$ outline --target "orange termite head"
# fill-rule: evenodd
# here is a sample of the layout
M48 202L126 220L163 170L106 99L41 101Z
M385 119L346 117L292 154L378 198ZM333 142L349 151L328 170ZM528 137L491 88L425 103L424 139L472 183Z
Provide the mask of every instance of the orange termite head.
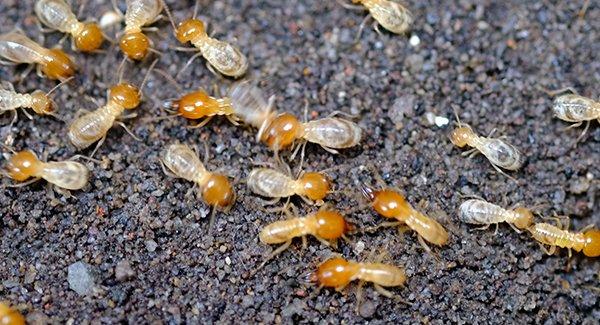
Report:
M585 241L583 252L586 256L591 257L595 257L600 256L600 230L596 229L585 231L584 235Z
M302 125L294 115L287 113L282 113L273 119L262 135L262 140L273 150L277 150L285 148L291 145L296 139L300 137Z
M522 229L527 229L533 223L534 217L533 213L528 209L523 207L519 207L514 210L514 212L518 214L518 217L515 219L514 224L517 228Z
M177 109L178 113L183 117L187 119L200 119L207 116L213 115L218 110L219 106L218 102L214 98L210 96L203 90L198 90L185 95L173 104Z
M120 40L119 45L121 49L130 59L135 60L142 60L147 54L149 50L150 46L150 41L147 36L140 32L131 32L124 34Z
M235 194L231 185L227 177L223 175L217 174L212 174L209 178L205 185L202 189L202 196L205 202L210 205L217 207L224 210L228 210L233 204L235 200Z
M55 48L56 49L49 49L47 55L43 64L41 64L41 71L45 74L51 79L65 80L73 75L76 69L74 64L67 54L63 51L59 49Z
M17 181L23 181L33 176L37 175L40 168L41 163L37 157L34 153L28 150L24 150L17 153L11 156L6 167L7 172L9 177Z
M352 265L343 258L337 257L328 260L319 266L316 273L317 280L320 285L327 287L332 287L336 288L345 286L350 282L354 272L350 266Z
M320 210L315 214L316 224L316 234L317 236L327 240L331 240L340 238L343 234L351 228L346 222L343 216L339 212L331 210Z
M109 95L109 100L115 102L119 105L126 109L131 109L135 108L139 105L141 100L140 95L138 88L128 83L120 83L110 88Z
M204 23L200 19L191 18L193 19L188 19L184 21L179 24L176 30L176 37L181 43L185 43L196 40L196 39L207 36Z
M48 98L47 94L39 90L35 90L31 95L33 100L32 104L32 108L37 114L44 115L52 113L54 111L54 107L52 101Z
M387 218L394 218L409 213L410 206L403 195L387 188L379 191L375 191L369 187L363 184L361 191L364 197L371 202L372 207L381 215Z
M321 200L327 195L330 189L330 183L327 177L321 173L315 172L309 172L304 174L300 177L299 181L302 185L302 192L301 194L305 196L314 201Z
M470 127L465 125L466 126L461 126L453 130L451 134L450 135L450 139L453 144L461 148L468 144L469 140L475 137L475 135L473 131Z
M74 41L76 48L83 52L91 52L99 48L104 41L104 37L100 28L96 23L84 23L83 27L79 33L74 36Z
M8 305L0 301L0 324L5 325L25 325L25 318L16 310L12 308Z

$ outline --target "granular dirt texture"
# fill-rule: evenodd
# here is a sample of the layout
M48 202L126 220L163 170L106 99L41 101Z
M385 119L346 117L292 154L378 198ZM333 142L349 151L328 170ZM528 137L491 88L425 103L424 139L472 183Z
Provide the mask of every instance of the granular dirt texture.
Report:
M94 157L101 162L84 162L93 171L89 184L70 198L48 192L45 180L20 188L4 187L14 182L4 177L0 191L0 298L18 308L31 323L290 323L294 322L351 323L570 323L597 324L600 318L599 261L576 252L570 260L565 249L550 257L525 233L518 234L505 224L482 231L458 221L457 210L465 195L476 195L503 206L537 206L540 215L569 215L572 230L591 224L599 226L600 128L595 120L581 142L573 146L583 127L562 130L569 125L551 115L552 97L541 90L574 87L580 94L597 99L600 95L600 5L592 0L584 15L579 15L585 1L405 1L415 18L409 35L379 34L368 24L356 45L352 45L365 12L346 9L336 1L200 0L198 16L209 23L209 34L237 45L249 58L248 78L259 82L268 95L275 94L277 109L301 115L307 99L309 120L339 110L352 115L365 132L362 144L334 155L313 144L306 147L305 170L327 170L337 189L326 200L341 210L360 228L375 226L384 221L360 200L360 184L376 184L373 168L388 185L400 189L409 202L444 225L451 235L448 244L426 253L412 232L389 228L353 235L334 250L309 237L306 249L300 239L252 277L251 272L277 247L260 244L257 234L268 223L285 218L282 214L264 211L260 198L249 192L243 181L256 162L273 162L273 153L254 139L256 130L215 118L203 128L191 129L184 118L151 119L169 114L161 108L166 101L182 94L159 73L152 72L143 90L144 102L135 111L139 116L123 121L141 141L115 125ZM91 97L104 104L107 89L116 82L122 56L116 45L104 44L104 52L90 55L72 52L69 38L62 45L80 67L75 79L52 94L62 119L36 116L31 120L23 115L10 127L10 114L2 115L1 141L19 150L27 148L50 160L65 160L77 153L67 139L67 125L79 109L95 109ZM213 231L208 230L210 210L196 195L190 182L167 177L160 168L159 154L170 142L209 147L208 168L231 175L238 198L230 213L217 213ZM383 261L406 268L406 286L390 289L398 299L382 297L367 283L357 312L357 281L340 292L305 282L307 273L335 252L358 261L374 260L383 251ZM453 109L480 134L504 135L526 155L526 164L509 178L496 172L483 155L467 158L447 138L454 125ZM177 51L170 23L164 19L153 24L160 31L147 33L162 56L152 54L141 63L126 63L123 78L139 85L154 58L160 58L156 67L175 77L193 53ZM35 40L41 35L33 13L34 0L5 0L0 3L1 33L18 27ZM175 79L185 92L200 88L225 93L233 81L212 75L201 57ZM16 87L18 91L50 90L56 83L30 73ZM112 9L110 1L88 0L79 17L93 19ZM193 15L194 1L167 1L177 22ZM1 66L0 78L14 83L27 67ZM51 47L63 36L59 33L45 33L44 45ZM294 197L300 215L318 210ZM113 39L121 26L106 30ZM78 289L82 296L70 288L70 280Z

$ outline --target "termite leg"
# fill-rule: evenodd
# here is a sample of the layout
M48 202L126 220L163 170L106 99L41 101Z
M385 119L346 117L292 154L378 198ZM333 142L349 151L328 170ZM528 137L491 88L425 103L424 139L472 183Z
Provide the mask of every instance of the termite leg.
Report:
M132 136L136 141L143 141L133 133L123 122L118 121L114 123L124 128L126 132Z
M507 174L503 171L497 166L492 163L492 167L498 172L512 180L518 183L518 181L513 177Z
M334 247L334 245L330 242L324 239L319 237L315 237L320 243L328 247ZM335 245L336 247L334 248L337 248L337 245Z
M485 230L489 229L489 228L491 224L487 224L487 225L481 227L473 228L475 230Z
M292 242L292 240L288 240L269 255L252 273L251 271L251 275L253 275L258 271L264 267L269 261L281 253L288 249Z
M421 235L417 234L417 237L420 244L428 253L432 254L432 250L431 249L427 244Z
M470 156L467 158L473 158L473 155L478 153L478 149L476 148L472 148L472 149L465 151L460 154L463 156Z
M359 24L359 29L355 38L353 45L359 43L360 38L369 19L372 17L370 13L362 20L362 21L360 25Z
M391 292L385 289L381 286L378 284L374 283L373 285L376 291L380 294L388 298L393 298L395 295Z
M584 129L580 135L575 141L574 147L575 146L576 146L578 142L580 142L586 134L588 130L590 125L590 121L586 121L586 125Z
M361 280L360 280L357 286L356 295L356 310L355 310L358 315L360 307L362 300L362 291L365 281Z
M186 127L189 129L193 129L200 128L206 125L212 118L212 116L211 116L204 118L202 121L194 125Z
M383 36L383 34L379 28L379 23L377 21L373 21L373 28L375 31L379 36Z
M198 52L191 57L182 68L176 75L176 78L180 78L181 74L187 69L196 58L202 55L202 52L200 52L196 49L193 49L193 50Z
M55 185L51 188L56 192L68 199L71 198L75 198L75 199L77 198L72 195L71 194L69 190L61 188Z
M395 221L391 222L384 222L376 226L364 228L363 229L364 232L372 232L376 231L380 228L387 227L393 227L400 226L402 223L398 221Z
M562 93L567 92L567 91L572 93L573 94L578 94L578 92L572 87L566 87L554 90L550 90L541 86L539 87L537 87L548 95L552 97L553 97Z
M32 179L22 183L14 184L10 184L5 186L5 187L10 188L18 188L26 186L36 182L40 180L42 178L38 177L34 177L36 178L32 178Z
M92 158L95 154L97 150L98 150L105 140L106 138L106 133L98 142L96 146L92 152L89 157Z
M515 224L510 223L509 224L513 230L519 234L523 232L514 225Z
M301 239L302 237L302 247L304 250L308 248L307 247L308 245L306 236L302 236Z

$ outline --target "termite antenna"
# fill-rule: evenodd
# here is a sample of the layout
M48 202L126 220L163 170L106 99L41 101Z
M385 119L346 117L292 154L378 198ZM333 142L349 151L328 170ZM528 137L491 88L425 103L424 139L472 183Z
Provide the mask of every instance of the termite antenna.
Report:
M462 124L459 117L458 112L457 106L454 104L450 105L452 106L453 111L456 121L458 125L458 127L462 127Z
M149 76L152 71L154 67L157 63L159 59L155 59L150 66L140 85L139 90L138 89L139 94L142 94L142 90L149 77Z
M46 93L46 96L48 96L54 92L57 89L63 85L69 82L74 79L74 76L72 76L62 81L51 89Z
M359 187L364 198L370 201L373 201L375 197L373 189L364 183Z
M164 0L160 0L165 11L168 17L173 28L173 32L176 33L177 29L177 28L170 10Z
M192 18L194 19L196 18L199 6L199 1L201 0L196 0L195 3L193 14Z
M183 89L175 79L165 71L157 68L153 70L158 73L162 76L170 83L175 87L178 93L182 93L184 92Z
M119 66L117 72L118 78L118 82L116 83L121 83L123 78L124 68L127 58L127 56L125 56Z

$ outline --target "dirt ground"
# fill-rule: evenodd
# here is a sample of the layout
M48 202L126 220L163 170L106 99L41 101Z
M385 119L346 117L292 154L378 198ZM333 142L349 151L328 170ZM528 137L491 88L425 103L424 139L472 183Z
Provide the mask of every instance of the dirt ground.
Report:
M142 141L136 141L120 127L113 128L95 157L103 162L86 164L93 170L89 185L69 198L50 199L44 181L25 187L0 189L0 298L18 307L31 323L239 323L243 322L404 323L599 323L600 309L599 260L575 254L569 264L566 249L548 257L526 233L518 234L506 225L481 231L458 221L457 210L465 195L479 195L496 204L538 206L542 215L569 215L573 230L600 223L600 129L595 121L576 149L572 146L583 127L562 131L568 124L551 116L551 98L539 89L571 86L584 95L597 99L600 93L600 6L593 0L582 19L577 16L585 1L406 1L416 18L410 35L378 34L368 25L356 46L351 46L365 13L346 9L334 1L201 1L199 17L206 20L215 36L235 43L249 57L248 79L259 80L268 93L277 95L277 109L302 115L305 98L309 101L309 118L323 117L336 110L354 114L365 135L360 146L333 156L315 145L307 145L306 170L337 168L328 172L340 191L326 200L343 211L358 207L359 184L374 182L367 167L371 163L389 185L400 188L414 206L425 201L424 212L440 221L450 232L449 244L426 254L411 231L402 234L391 228L353 236L336 251L309 237L306 250L299 241L251 278L250 273L275 248L259 243L257 235L262 227L284 216L263 211L259 198L249 192L243 181L256 161L272 161L272 152L254 140L255 129L232 126L225 118L217 118L201 129L187 129L188 122L181 118L153 121L148 119L165 115L160 103L181 94L159 74L152 73L144 89L145 101L126 123ZM208 228L209 208L189 191L193 184L164 176L157 159L164 146L177 141L200 146L203 139L210 145L209 170L222 170L234 178L238 200L229 214L218 213L212 235ZM383 261L406 268L407 286L390 290L405 303L378 295L371 285L364 285L362 303L356 314L356 282L341 292L317 288L301 279L335 251L352 260L367 261L382 250L388 253ZM75 80L54 93L59 115L68 122L79 108L95 109L88 96L104 103L107 88L114 83L121 54L105 43L104 52L93 55L72 54L80 69ZM463 120L484 136L495 128L526 155L526 163L512 180L496 172L482 155L468 160L446 137L454 125L453 105ZM50 117L27 118L22 114L11 128L8 113L2 117L1 140L17 149L29 148L51 160L67 159L77 153L66 138L67 124ZM33 1L5 0L0 3L3 33L19 27L36 40L40 34L33 15ZM174 76L193 54L171 50L177 45L167 20L155 24L161 31L149 34L162 54L157 67ZM201 87L212 90L215 84L225 92L232 81L216 79L199 59L176 80L187 91ZM95 285L90 294L82 296L69 288L68 267L76 262L85 262ZM375 226L384 220L367 207L347 216L359 227ZM47 90L56 84L30 73L18 87L19 91ZM139 84L155 55L144 62L126 65L125 79ZM89 0L80 16L92 19L111 9L109 1ZM192 15L193 1L168 1L178 22ZM1 66L1 80L14 81L26 67ZM62 35L46 34L45 44L52 47ZM302 214L317 210L294 199ZM441 127L429 120L438 115ZM63 46L71 53L69 39ZM113 36L119 27L106 32Z

